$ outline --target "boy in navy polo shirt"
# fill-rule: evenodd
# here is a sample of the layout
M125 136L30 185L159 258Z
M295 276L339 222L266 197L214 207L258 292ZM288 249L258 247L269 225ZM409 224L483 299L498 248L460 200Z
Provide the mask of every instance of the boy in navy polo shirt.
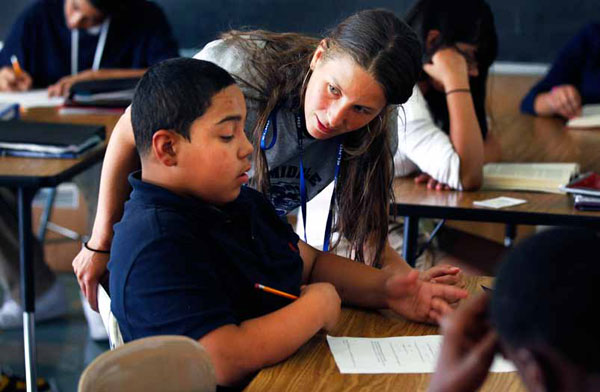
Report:
M253 148L244 132L246 106L242 92L228 73L213 63L192 59L182 58L166 61L150 68L138 85L133 101L131 114L135 140L143 170L130 174L129 181L133 189L120 223L116 224L109 265L112 308L126 341L157 334L180 334L199 340L210 354L220 385L235 385L260 368L284 360L321 329L330 330L335 326L340 312L340 301L370 308L389 308L412 319L433 322L452 310L448 303L466 297L466 291L454 287L423 282L417 279L417 272L402 276L369 267L332 254L322 253L300 241L289 225L282 222L264 195L242 185L247 182ZM256 282L299 296L293 301L256 290Z

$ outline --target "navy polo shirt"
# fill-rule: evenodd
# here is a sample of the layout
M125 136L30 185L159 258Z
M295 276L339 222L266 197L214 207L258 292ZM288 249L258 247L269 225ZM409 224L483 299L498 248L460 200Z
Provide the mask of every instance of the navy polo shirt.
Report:
M32 4L18 17L4 43L4 47L0 52L0 67L11 65L10 57L16 54L23 69L32 76L34 87L46 87L71 74L71 31L67 27L64 11L64 0L38 0ZM178 56L178 47L164 13L156 4L144 0L135 3L133 7L119 15L112 17L102 58L99 68L128 68L139 69L146 68L160 61ZM91 69L99 37L81 30L79 36L79 59L78 68L79 72Z
M546 76L531 89L521 102L521 112L535 114L534 104L536 96L549 91L556 86L566 84L570 84L576 87L581 96L583 104L600 103L600 23L590 23L583 28L560 52Z
M254 289L254 283L261 283L299 296L303 264L297 248L298 238L289 225L282 221L266 198L257 191L244 187L236 200L220 208L197 199L178 195L164 188L141 181L139 170L128 177L133 188L130 199L126 204L122 220L114 226L114 236L109 264L111 309L117 319L125 341L153 335L168 334L184 335L196 339L221 326L235 324L270 313L290 303L289 300Z

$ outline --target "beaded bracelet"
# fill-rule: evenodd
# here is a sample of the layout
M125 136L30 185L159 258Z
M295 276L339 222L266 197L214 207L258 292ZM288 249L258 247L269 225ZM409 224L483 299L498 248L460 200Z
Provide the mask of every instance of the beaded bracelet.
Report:
M88 242L90 241L85 241L84 243L83 241L83 246L87 249L93 252L105 254L110 254L110 250L104 250L96 249L89 247Z
M451 90L445 93L446 96L451 94L453 93L462 92L466 93L470 93L472 91L468 88L461 88L457 89Z

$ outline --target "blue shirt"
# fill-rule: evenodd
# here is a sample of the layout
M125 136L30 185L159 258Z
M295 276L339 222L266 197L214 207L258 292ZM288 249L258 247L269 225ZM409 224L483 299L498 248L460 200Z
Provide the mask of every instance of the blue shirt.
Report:
M547 75L530 90L521 103L521 111L525 113L536 114L534 108L534 101L537 95L551 90L555 86L566 84L570 84L577 88L581 96L583 104L594 103L600 103L600 23L591 23L583 28L560 52Z
M4 47L0 53L0 66L11 66L10 57L16 55L22 68L32 76L34 87L46 87L71 74L71 31L67 27L64 11L64 0L39 0L30 5L17 19L4 43ZM140 1L128 11L112 17L102 58L99 68L126 68L141 69L165 59L178 56L178 47L165 16L159 7L152 2ZM99 37L81 30L79 36L79 56L78 71L91 70Z
M288 304L289 300L254 289L254 283L261 283L299 296L303 264L297 248L298 238L289 225L283 222L263 195L245 186L236 200L220 208L206 203L199 199L180 196L166 189L140 180L140 171L128 177L133 189L130 200L126 204L122 220L114 226L114 234L109 265L111 308L118 322L125 341L153 335L166 334L184 335L196 339L221 326L235 324L270 313Z

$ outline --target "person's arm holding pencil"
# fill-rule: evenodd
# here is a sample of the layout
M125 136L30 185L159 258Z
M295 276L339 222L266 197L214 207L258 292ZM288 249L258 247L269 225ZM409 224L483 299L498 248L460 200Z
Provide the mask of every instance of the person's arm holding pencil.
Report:
M30 75L24 70L22 68L16 56L12 54L11 59L11 66L6 66L0 69L0 91L26 91L30 89L33 81Z

